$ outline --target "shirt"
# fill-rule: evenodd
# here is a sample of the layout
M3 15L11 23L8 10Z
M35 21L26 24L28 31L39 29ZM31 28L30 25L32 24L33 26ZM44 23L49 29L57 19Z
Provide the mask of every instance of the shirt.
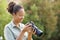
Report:
M23 23L19 23L19 27L14 27L16 26L13 22L12 20L10 23L5 26L4 31L4 36L6 40L16 40L16 39L19 35L22 30L23 30L24 26L24 24ZM28 36L28 33L26 31L24 34L23 40L27 40Z

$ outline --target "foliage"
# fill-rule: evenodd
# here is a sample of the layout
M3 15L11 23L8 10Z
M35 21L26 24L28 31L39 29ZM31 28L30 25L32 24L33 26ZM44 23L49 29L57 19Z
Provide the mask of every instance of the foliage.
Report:
M25 24L30 21L33 21L38 28L42 30L43 30L44 34L40 37L34 36L33 34L33 39L36 40L59 40L60 34L60 13L59 15L60 11L60 2L59 4L60 0L53 0L55 1L49 0L30 0L30 2L25 3L21 4L24 6L26 13L25 17L23 21L24 25ZM7 5L7 1L5 0L1 0L0 7L0 36L3 36L4 37L3 33L4 29L4 26L11 21L11 17L12 18L10 14L6 11ZM58 34L58 35L57 36L57 34ZM4 39L3 38L3 40L4 40Z

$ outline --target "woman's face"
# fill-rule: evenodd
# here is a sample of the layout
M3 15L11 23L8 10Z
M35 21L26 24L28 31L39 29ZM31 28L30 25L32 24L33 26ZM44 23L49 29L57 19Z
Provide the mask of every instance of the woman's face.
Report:
M22 22L24 18L25 12L23 8L21 9L15 14L13 13L14 20L18 22Z

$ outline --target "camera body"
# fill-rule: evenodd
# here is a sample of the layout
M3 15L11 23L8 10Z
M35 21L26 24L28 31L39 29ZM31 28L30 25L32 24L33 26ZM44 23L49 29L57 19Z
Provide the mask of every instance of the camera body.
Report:
M28 23L31 24L33 29L37 31L36 32L35 34L40 37L43 33L44 32L36 27L38 26L34 26L36 25L31 21Z

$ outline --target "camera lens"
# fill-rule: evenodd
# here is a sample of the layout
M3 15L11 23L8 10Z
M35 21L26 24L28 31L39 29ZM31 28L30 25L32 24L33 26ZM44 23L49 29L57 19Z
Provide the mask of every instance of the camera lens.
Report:
M40 37L43 33L44 32L36 27L38 26L34 26L36 25L31 21L30 20L30 24L32 24L32 29L33 27L35 31L36 29L36 35Z

